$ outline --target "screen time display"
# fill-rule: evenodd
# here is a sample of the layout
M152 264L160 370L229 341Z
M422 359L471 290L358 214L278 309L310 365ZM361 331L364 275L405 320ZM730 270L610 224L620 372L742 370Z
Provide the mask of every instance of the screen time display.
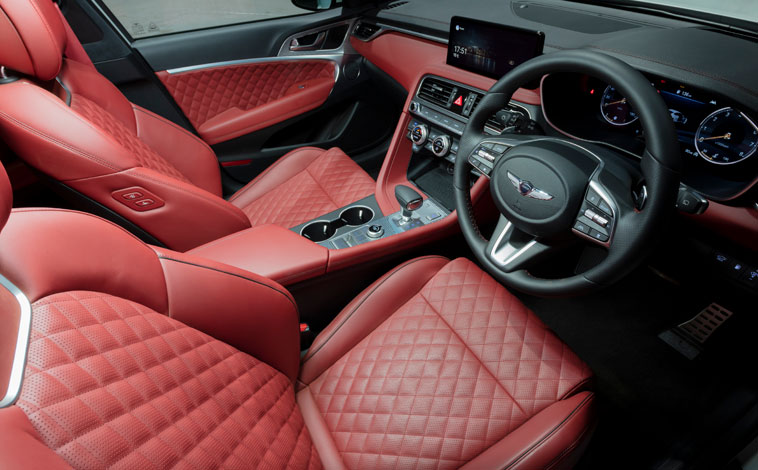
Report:
M541 54L544 43L544 33L526 30L460 17L453 17L451 23L447 56L447 64L489 77L498 79L517 66L526 61Z

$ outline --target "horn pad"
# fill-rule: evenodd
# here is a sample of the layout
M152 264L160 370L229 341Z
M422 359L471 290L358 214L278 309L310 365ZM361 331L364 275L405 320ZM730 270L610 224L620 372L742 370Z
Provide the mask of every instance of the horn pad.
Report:
M496 164L491 175L491 187L494 201L501 212L507 218L519 229L536 237L549 237L557 235L570 229L573 224L582 201L590 176L599 163L593 156L580 147L565 143L546 139L522 144L512 148Z

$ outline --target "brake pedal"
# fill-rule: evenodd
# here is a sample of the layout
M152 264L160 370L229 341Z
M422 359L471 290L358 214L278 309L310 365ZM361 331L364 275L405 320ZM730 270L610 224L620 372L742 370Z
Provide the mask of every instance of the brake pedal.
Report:
M680 324L676 327L665 331L659 335L659 338L671 346L690 360L694 359L703 351L703 346L716 330L726 322L731 317L733 313L716 303L712 303L691 319L685 322Z

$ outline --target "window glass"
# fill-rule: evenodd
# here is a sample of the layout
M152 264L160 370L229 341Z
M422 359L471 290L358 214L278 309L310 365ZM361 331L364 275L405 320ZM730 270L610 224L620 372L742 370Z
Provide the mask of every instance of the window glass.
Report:
M165 34L239 23L283 17L309 13L307 10L294 6L290 0L102 0L105 5L118 20L129 34L136 39Z

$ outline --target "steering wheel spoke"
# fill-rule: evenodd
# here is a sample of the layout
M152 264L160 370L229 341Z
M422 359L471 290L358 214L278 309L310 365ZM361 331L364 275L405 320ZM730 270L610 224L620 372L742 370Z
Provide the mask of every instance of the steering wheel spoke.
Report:
M512 135L490 136L483 135L477 144L473 146L473 150L469 154L467 158L468 163L479 171L485 176L489 178L497 161L507 153L511 148L534 138L535 137L514 134Z
M508 219L501 215L496 228L486 247L486 254L492 262L505 272L511 272L528 268L551 251L552 247L542 243L535 238L517 229Z
M615 229L620 216L620 210L609 190L594 176L589 183L573 227L572 231L576 236L607 248L611 246Z

